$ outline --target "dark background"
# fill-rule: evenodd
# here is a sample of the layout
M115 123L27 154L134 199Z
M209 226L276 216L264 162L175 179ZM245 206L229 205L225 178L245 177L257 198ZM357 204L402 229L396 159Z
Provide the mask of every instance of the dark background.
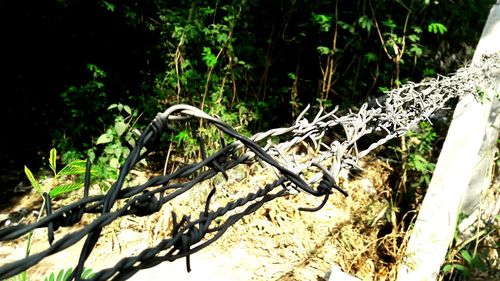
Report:
M35 168L41 165L42 154L48 153L52 145L51 133L58 118L65 109L58 95L70 85L78 84L90 78L85 67L88 62L104 67L108 75L107 91L110 95L110 100L119 100L118 93L128 90L135 92L143 80L143 72L149 68L145 45L151 45L151 37L148 33L127 25L123 18L102 8L94 1L74 1L67 5L63 5L55 1L0 1L0 24L1 48L0 56L2 104L1 115L0 184L0 190L16 185L24 177L23 165Z

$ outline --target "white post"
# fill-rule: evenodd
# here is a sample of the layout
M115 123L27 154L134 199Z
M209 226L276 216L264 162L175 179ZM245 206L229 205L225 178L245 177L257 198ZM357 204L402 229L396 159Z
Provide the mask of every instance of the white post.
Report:
M462 98L455 109L454 115L433 176L424 199L410 238L404 260L398 271L398 280L402 281L413 280L436 280L456 228L457 217L460 212L471 213L479 202L481 193L490 185L492 166L500 122L498 116L500 112L494 91L486 92L487 98L481 103L471 94ZM490 54L500 51L500 0L492 7L474 56L474 61L478 61L483 54ZM497 90L500 89L500 77L497 77Z

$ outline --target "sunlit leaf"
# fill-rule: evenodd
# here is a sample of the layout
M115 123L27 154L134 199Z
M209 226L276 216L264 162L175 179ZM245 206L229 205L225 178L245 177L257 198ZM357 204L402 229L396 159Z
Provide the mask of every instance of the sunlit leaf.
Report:
M115 123L114 127L117 133L118 137L122 136L123 133L127 130L128 126L125 122L121 121Z
M57 156L57 150L54 148L53 147L50 151L49 160L49 165L51 169L52 169L54 174L58 173L57 172L56 168Z
M58 175L64 176L71 175L78 175L85 174L86 170L86 161L84 160L75 160L62 168L58 173Z
M71 266L66 272L63 278L65 278L62 280L68 280L73 270Z
M94 274L90 268L86 268L82 273L81 277L85 279L93 278Z
M117 169L118 169L120 165L118 159L114 158L112 158L109 163L110 167Z
M106 134L102 134L98 139L96 143L96 145L101 144L103 144L111 142L113 139L112 135Z
M473 260L472 256L470 254L467 250L462 250L461 252L461 256L466 260L469 265L472 264Z
M61 269L58 274L56 280L59 281L63 281L65 280L64 277L65 270L63 269Z
M54 198L58 196L81 188L82 186L83 188L83 183L69 183L71 184L66 184L60 185L50 190L49 194L51 198Z
M130 116L132 114L132 110L131 109L128 105L124 105L123 108Z
M26 166L24 166L24 171L27 177L31 184L35 189L37 192L41 194L42 193L42 189L40 185L29 168Z

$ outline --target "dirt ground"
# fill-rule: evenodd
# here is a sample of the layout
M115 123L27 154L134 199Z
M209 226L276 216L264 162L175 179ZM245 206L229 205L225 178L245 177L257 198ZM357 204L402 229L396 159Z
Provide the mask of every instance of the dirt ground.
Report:
M323 200L303 193L280 198L267 203L252 215L245 217L233 226L215 243L191 256L191 272L187 274L185 259L162 263L156 267L138 272L130 280L165 280L167 271L169 280L327 280L333 274L332 280L350 280L340 278L342 272L362 280L395 280L397 267L404 252L409 233L400 230L406 228L393 220L394 209L391 205L391 185L388 177L394 172L388 163L373 156L364 161L364 172L355 176L343 176L342 187L350 193L347 198L337 192L332 195L324 208L317 212L300 212L297 208L316 206ZM276 177L273 171L257 164L250 167L233 171L226 182L221 175L196 187L189 192L164 205L161 211L147 217L122 217L104 229L97 245L85 265L95 271L111 267L122 258L136 254L148 247L153 247L172 232L171 212L175 211L179 217L183 214L198 214L204 207L204 200L213 186L218 186L211 209L216 208L266 184ZM46 259L28 271L29 280L44 280L50 273L76 266L83 240L72 247ZM19 259L25 255L26 238L10 242L2 242L0 248L0 264ZM33 220L41 202L32 190L19 202L3 213L11 213L17 210L29 210L22 222ZM46 232L41 229L34 235L32 254L48 247ZM86 215L80 225L60 229L56 234L56 240L66 234L76 230L92 220L92 216ZM144 172L136 172L131 184L144 182L151 174ZM56 203L62 205L76 198L71 197ZM99 193L97 188L92 192Z

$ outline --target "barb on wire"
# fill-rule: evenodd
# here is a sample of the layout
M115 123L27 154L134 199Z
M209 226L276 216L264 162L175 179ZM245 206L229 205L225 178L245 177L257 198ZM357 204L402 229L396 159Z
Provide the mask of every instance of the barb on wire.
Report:
M190 190L198 184L220 174L228 178L228 171L237 166L255 161L260 161L275 171L278 178L262 187L214 210L210 208L216 189L212 189L206 199L204 209L196 218L185 215L179 220L176 213L172 212L174 226L171 234L153 247L145 249L137 255L123 258L114 267L100 270L90 280L125 280L141 269L152 267L164 261L171 261L185 257L187 269L191 269L189 256L216 241L232 225L260 208L265 203L293 192L303 192L323 199L320 205L312 208L302 207L301 211L318 211L326 204L330 195L336 190L347 197L347 193L335 183L341 168L359 168L356 162L375 148L404 133L437 110L443 107L449 99L475 93L477 86L491 87L500 72L500 53L483 58L480 64L459 70L455 75L448 77L441 76L426 83L410 83L389 93L385 100L376 100L373 105L364 104L355 112L351 111L340 116L338 107L329 112L319 111L311 121L305 118L309 105L300 115L291 127L274 129L256 134L249 138L244 137L219 119L189 105L176 105L157 115L143 133L121 169L117 180L105 195L89 196L90 176L90 163L87 162L84 195L82 199L52 212L50 198L46 198L47 202L46 216L32 224L14 226L0 230L0 241L14 240L37 228L48 228L50 245L45 250L22 259L0 266L0 279L11 277L35 265L48 256L64 250L86 237L78 263L70 278L79 280L85 263L99 239L103 228L122 216L147 216L159 211L163 205ZM170 174L154 177L141 185L124 187L125 178L137 163L146 157L150 150L141 153L143 147L151 148L165 130L172 130L171 122L180 122L192 118L202 119L236 141L226 145L222 137L222 148L211 155L206 155L203 141L200 137L201 161L181 167ZM92 222L81 229L70 233L55 241L52 234L62 226L70 226L80 222L85 213L99 214ZM311 146L316 153L301 164L289 150L301 144ZM268 143L264 148L257 143L279 135L289 136L289 141L277 144ZM365 148L358 146L359 140L373 134L377 140ZM308 178L304 176L305 172L312 169L319 172ZM113 208L119 200L123 201L122 207Z

